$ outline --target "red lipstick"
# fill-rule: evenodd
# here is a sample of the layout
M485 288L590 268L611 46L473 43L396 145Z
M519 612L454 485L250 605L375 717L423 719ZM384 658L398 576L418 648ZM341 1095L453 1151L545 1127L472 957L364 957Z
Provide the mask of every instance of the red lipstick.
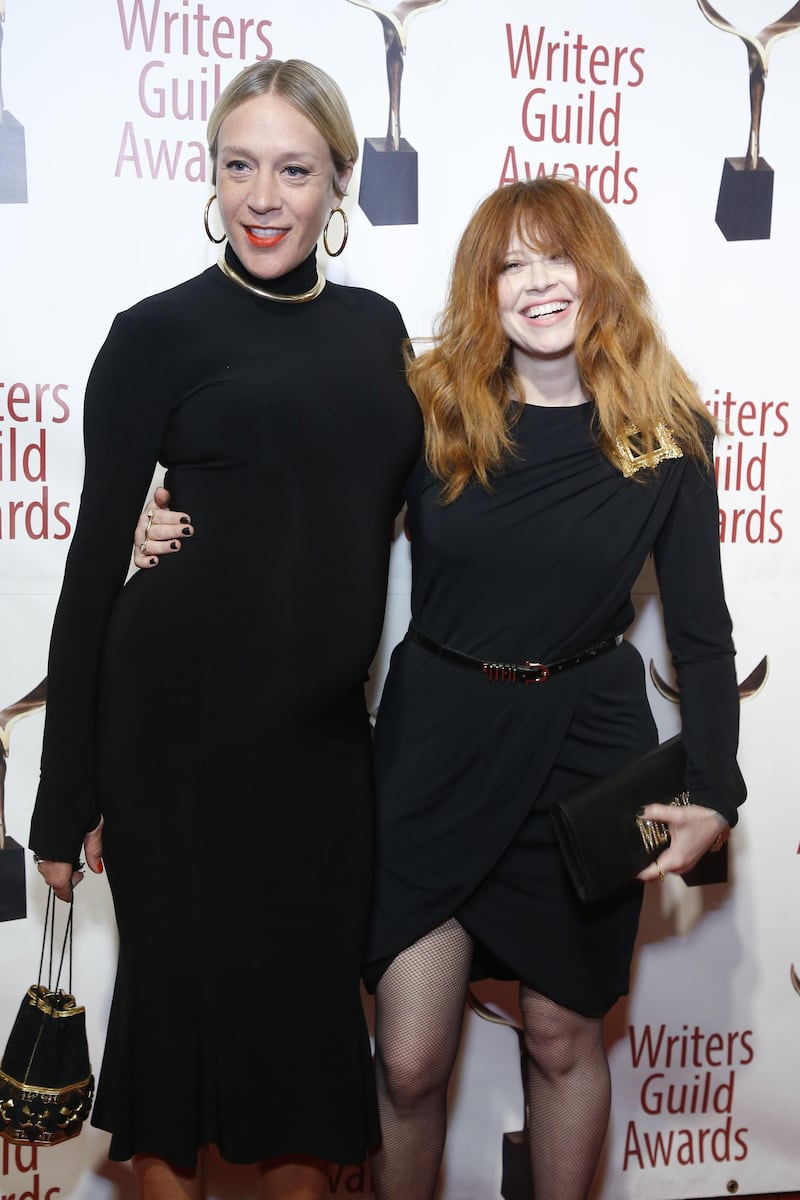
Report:
M255 246L262 248L271 248L275 246L288 234L289 230L283 230L277 231L267 237L261 237L256 234L251 227L245 227L245 231L250 242Z

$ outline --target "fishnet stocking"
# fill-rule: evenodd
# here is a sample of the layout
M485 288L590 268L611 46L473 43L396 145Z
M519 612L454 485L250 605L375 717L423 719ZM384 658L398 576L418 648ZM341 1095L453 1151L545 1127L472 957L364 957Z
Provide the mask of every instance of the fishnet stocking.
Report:
M529 1143L535 1200L586 1200L607 1128L611 1096L610 1077L603 1039L601 1019L589 1018L562 1007L534 990L521 986L520 993L526 1048L526 1099L528 1107Z
M443 1151L446 1131L447 1086L459 1045L473 946L469 935L453 917L397 956L385 972L376 990L376 1071L383 1146L372 1161L372 1174L377 1200L432 1200Z

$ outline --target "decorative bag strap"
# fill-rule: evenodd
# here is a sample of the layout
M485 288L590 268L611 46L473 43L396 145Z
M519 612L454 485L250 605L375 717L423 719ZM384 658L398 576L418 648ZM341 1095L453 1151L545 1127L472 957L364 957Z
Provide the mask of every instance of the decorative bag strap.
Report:
M73 914L74 896L71 895L69 902L69 914L67 920L54 987L52 982L55 947L55 915L57 904L53 889L48 887L48 892L38 978L37 988L41 987L45 956L49 949L47 984L48 992L58 992L65 957L68 948L68 992L72 994L72 982Z

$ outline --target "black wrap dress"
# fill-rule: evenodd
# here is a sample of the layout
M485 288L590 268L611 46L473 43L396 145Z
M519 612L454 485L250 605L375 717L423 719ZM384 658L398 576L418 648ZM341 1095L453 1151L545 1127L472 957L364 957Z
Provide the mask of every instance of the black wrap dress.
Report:
M579 904L556 848L550 810L555 800L656 745L657 734L646 696L643 662L631 643L537 685L493 682L406 639L394 651L376 725L375 756L379 796L375 893L366 978L373 989L390 958L454 914L476 939L476 973L520 979L569 1009L601 1016L626 989L641 900L641 885L633 883L610 901L590 909ZM474 483L451 505L440 504L438 481L419 463L408 485L408 525L413 561L412 622L428 639L483 660L514 663L556 661L625 631L634 619L630 591L652 549L660 585L667 638L677 672L691 799L737 820L730 787L738 734L738 699L731 628L721 580L716 488L712 473L688 456L669 460L627 479L599 452L592 434L592 403L566 409L526 405L514 430L518 451L487 492Z
M112 1158L147 1152L189 1168L199 1145L215 1142L230 1162L251 1162L278 1155L312 1155L340 1162L360 1162L379 1137L368 1040L359 991L368 906L373 835L373 777L363 685L382 629L392 523L419 450L420 417L404 379L401 345L406 330L394 305L372 292L329 284L312 303L282 304L250 294L215 268L118 316L92 370L85 401L86 479L53 632L42 774L30 844L42 857L69 862L78 856L83 835L104 815L104 853L120 934L119 968L93 1120L112 1133ZM173 507L190 512L197 532L181 551L125 585L133 528L157 460L166 466ZM302 293L316 279L313 256L270 289Z

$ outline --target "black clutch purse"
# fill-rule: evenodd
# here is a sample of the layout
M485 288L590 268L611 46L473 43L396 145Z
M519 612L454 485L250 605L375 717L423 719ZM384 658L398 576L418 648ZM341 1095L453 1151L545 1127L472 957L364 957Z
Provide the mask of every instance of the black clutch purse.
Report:
M556 834L570 877L581 900L590 903L603 899L627 884L670 844L669 828L666 823L636 818L637 810L650 803L689 804L690 798L684 787L685 755L680 735L676 735L653 750L627 764L610 775L593 782L556 804L552 813ZM689 883L724 882L726 858L719 853L712 868L706 866L708 855L682 879ZM733 785L737 807L746 799L746 786L737 765Z
M85 1009L77 1005L71 992L72 938L72 906L71 902L55 984L51 987L56 899L49 888L38 983L29 987L21 1005L0 1064L0 1136L11 1143L44 1146L56 1145L77 1135L90 1112L94 1090L85 1025ZM59 990L59 982L67 947L69 951L69 992ZM48 984L41 983L47 944L50 952Z

